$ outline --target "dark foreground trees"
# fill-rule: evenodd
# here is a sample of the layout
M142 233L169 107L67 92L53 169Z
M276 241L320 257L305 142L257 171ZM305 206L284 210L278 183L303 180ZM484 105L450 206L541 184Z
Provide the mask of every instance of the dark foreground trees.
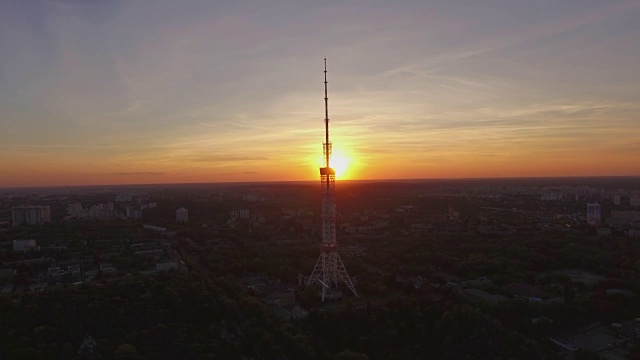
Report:
M298 332L292 324L278 320L267 308L236 285L232 280L224 278L208 279L196 274L174 273L146 277L138 276L122 277L109 282L75 286L59 286L38 294L26 293L0 296L0 346L4 352L0 354L10 359L61 359L85 358L77 353L85 336L90 335L94 340L93 359L188 359L211 358L237 359L263 354L270 358L302 358L315 358L307 338Z

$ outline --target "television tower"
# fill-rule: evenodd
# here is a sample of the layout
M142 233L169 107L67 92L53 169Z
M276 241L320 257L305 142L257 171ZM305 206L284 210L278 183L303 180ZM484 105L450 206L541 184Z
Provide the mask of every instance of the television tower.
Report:
M321 253L306 286L316 282L321 285L321 300L341 298L341 292L338 288L338 280L344 282L349 289L357 296L358 296L356 291L341 259L338 252L338 245L336 239L336 215L335 192L335 170L330 167L330 163L332 152L332 144L329 139L329 129L327 81L326 59L325 57L324 62L325 117L324 121L325 125L325 141L323 144L323 154L325 166L320 168L320 173L322 193L322 234Z

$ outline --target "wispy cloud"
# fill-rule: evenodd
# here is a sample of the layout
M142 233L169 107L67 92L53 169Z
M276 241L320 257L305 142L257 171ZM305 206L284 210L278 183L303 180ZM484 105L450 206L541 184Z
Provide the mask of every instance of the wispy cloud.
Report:
M156 172L150 171L152 172L114 172L108 173L108 175L127 176L162 176L166 174L163 172Z

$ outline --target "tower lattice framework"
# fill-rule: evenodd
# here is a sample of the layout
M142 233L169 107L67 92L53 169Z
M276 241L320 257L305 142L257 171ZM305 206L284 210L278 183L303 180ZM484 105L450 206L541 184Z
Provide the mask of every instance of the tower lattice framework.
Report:
M338 244L336 240L336 220L337 216L335 200L335 170L330 167L330 163L332 152L332 144L329 139L329 128L327 79L326 58L324 61L325 119L325 141L323 144L323 157L325 162L325 166L320 168L322 207L322 226L321 233L322 239L320 256L306 285L307 287L313 283L318 283L321 287L321 298L323 302L327 298L337 298L341 296L341 292L338 288L338 280L340 280L357 296L358 296L356 291L338 252Z

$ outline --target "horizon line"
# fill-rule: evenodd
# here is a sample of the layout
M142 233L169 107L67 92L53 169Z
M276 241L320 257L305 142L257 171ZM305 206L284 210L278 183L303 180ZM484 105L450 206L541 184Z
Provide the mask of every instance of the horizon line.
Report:
M48 185L8 186L0 186L0 190L15 190L52 188L105 187L135 187L148 186L203 185L208 185L212 184L219 185L267 184L300 183L314 183L318 180L283 180L279 181L269 180L263 181L244 181L180 182L172 183L168 182L162 183L134 183L112 184L94 184ZM457 180L462 181L467 180L515 180L538 179L605 179L640 178L640 174L636 175L585 175L563 176L517 176L495 177L462 177L440 178L415 178L393 179L388 178L384 179L336 179L336 182L397 182L420 181L430 181Z

